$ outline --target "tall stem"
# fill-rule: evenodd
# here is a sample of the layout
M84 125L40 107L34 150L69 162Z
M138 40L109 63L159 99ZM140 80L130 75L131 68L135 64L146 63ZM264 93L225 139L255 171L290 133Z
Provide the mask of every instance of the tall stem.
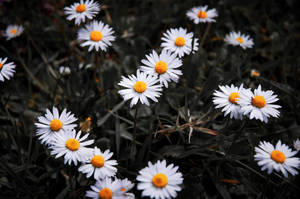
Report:
M133 147L135 150L136 144L136 125L137 121L136 123L138 108L138 104L136 104L135 112L134 116L134 120L133 133Z
M211 26L211 23L209 23L206 27L205 31L201 39L200 43L199 48L203 48L202 47L204 44L205 39L207 36Z

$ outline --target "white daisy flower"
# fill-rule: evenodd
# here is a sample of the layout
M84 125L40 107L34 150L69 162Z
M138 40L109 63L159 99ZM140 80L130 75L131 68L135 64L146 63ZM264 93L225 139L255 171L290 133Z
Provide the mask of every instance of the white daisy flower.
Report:
M92 198L95 199L125 199L125 195L124 197L122 190L121 192L121 185L119 181L120 180L114 180L113 182L111 178L106 178L102 180L97 180L95 185L91 186L91 189L93 189L86 192L86 197Z
M173 54L169 51L165 50L164 49L158 57L158 54L153 50L151 54L147 55L146 56L147 59L142 59L141 61L144 65L140 66L141 71L145 72L147 74L151 75L158 76L160 83L164 85L167 89L168 85L168 82L175 81L173 82L178 82L179 78L179 75L183 75L182 74L181 70L177 69L181 66L182 66L182 62L178 57L177 59L176 54Z
M62 134L57 134L55 135L56 139L54 143L50 148L52 151L51 150L51 155L55 155L56 159L62 156L64 156L64 164L69 163L67 164L71 165L72 161L76 167L77 163L78 162L84 162L86 161L88 157L90 157L93 151L91 148L85 147L94 143L94 140L86 140L89 134L85 134L84 136L80 137L81 136L81 132L80 130L77 134L75 130L72 130Z
M121 185L121 190L126 199L135 199L135 197L133 193L128 193L128 191L130 191L134 186L134 185L131 181L126 178L124 179L117 179Z
M13 62L7 63L6 64L7 58L0 58L0 81L4 81L5 79L10 80L11 76L12 78L15 72L15 68L16 66Z
M69 7L65 7L64 9L64 13L67 15L69 15L66 19L71 21L71 20L75 19L75 24L78 25L82 22L84 23L86 18L91 19L100 11L100 5L92 0L85 0L87 1L80 0L80 3L75 3Z
M237 103L240 97L240 91L244 89L242 84L239 88L232 85L230 87L226 85L227 86L219 86L219 87L221 91L217 91L217 90L213 93L214 97L213 98L213 102L216 106L216 108L222 108L223 106L222 112L225 112L224 115L225 116L229 114L230 112L230 118L241 119L242 119L242 115L240 111L241 108L239 104Z
M146 98L149 98L156 102L159 102L156 98L160 97L162 89L162 87L160 84L156 84L160 81L156 77L151 75L147 75L147 74L138 70L137 71L137 75L131 75L127 78L123 76L121 82L117 84L119 85L127 88L119 91L117 92L123 97L125 101L131 99L130 107L131 107L136 104L140 100L141 104L145 104L148 106L150 105L148 99Z
M159 161L155 164L149 162L147 167L139 171L139 174L136 179L140 182L137 187L138 190L142 190L142 197L147 196L151 198L159 199L170 198L175 198L177 195L177 191L181 191L181 187L179 186L183 181L182 174L178 170L178 166L174 167L171 163L168 167L165 160Z
M114 32L112 28L107 25L106 25L100 21L92 21L91 23L86 25L85 27L80 29L78 32L78 40L84 41L81 45L82 47L89 46L88 52L89 51L91 51L94 47L97 52L100 49L104 51L106 51L107 47L112 45L112 43L111 42L115 40L115 36L112 35Z
M216 9L212 8L214 9L207 10L208 6L207 5L205 6L194 7L188 11L186 15L190 20L194 21L195 24L202 23L207 23L216 22L216 20L212 18L214 18L218 16Z
M300 150L300 140L298 139L296 140L295 140L293 144L294 148L298 151Z
M281 107L282 106L271 104L273 103L277 101L278 101L277 95L273 95L273 91L270 90L264 91L261 90L261 86L259 85L257 89L254 90L254 94L250 89L243 89L241 92L240 99L238 100L238 104L241 105L241 112L245 115L249 114L249 118L251 119L255 118L265 122L266 124L268 121L268 117L272 116L277 118L278 117L280 113L277 109Z
M70 67L68 67L60 66L59 69L59 73L62 75L69 75L71 72Z
M170 28L172 29L167 30L167 32L163 34L162 40L165 41L160 45L165 49L175 53L180 58L184 56L184 54L188 54L196 52L198 49L198 44L199 46L198 39L194 37L193 51L192 48L192 42L194 34L195 33L187 33L187 30L180 27L181 28L175 29Z
M53 106L53 113L48 109L46 109L46 113L45 116L41 116L37 118L39 122L35 124L37 128L37 132L36 133L39 138L40 139L42 144L50 145L54 144L53 143L56 139L55 135L57 134L61 134L70 130L74 129L77 125L78 124L71 124L77 120L77 119L71 112L67 112L65 108L60 115L57 108Z
M241 32L235 32L233 31L226 35L224 40L225 42L234 46L240 46L244 49L248 48L252 48L254 44L252 38L250 38L250 36L243 34L239 33Z
M97 180L98 179L102 179L106 177L111 177L116 175L117 169L115 166L117 165L117 161L115 160L109 160L113 155L113 153L108 150L107 150L103 152L98 148L96 146L93 150L93 152L86 162L85 162L80 166L78 170L81 172L86 174L87 178L88 178L94 174L94 178Z
M23 32L24 30L23 26L19 25L10 25L6 28L5 35L7 40L9 40L16 37L20 36Z
M268 170L268 174L271 174L274 168L277 172L281 171L285 177L288 177L288 172L294 175L298 174L298 172L294 169L298 169L300 165L300 159L296 157L292 157L298 152L296 151L292 151L287 145L283 144L282 145L280 140L279 140L276 145L274 149L274 146L270 143L265 141L261 142L260 143L258 147L255 147L256 154L254 155L256 161L258 161L258 165L263 167L260 169L263 171L267 169Z

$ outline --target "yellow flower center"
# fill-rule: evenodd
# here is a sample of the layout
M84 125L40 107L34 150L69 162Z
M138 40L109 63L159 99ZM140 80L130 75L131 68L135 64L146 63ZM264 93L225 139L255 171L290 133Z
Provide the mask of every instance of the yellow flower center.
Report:
M134 86L134 90L139 93L142 93L146 90L147 86L145 82L143 81L137 81Z
M0 69L1 69L3 65L0 61Z
M16 34L17 33L17 29L13 29L9 31L13 34Z
M95 31L97 30L93 31L90 33L90 39L93 41L97 41L95 42L102 40L103 36L101 32L99 31Z
M197 15L199 18L206 18L207 17L207 13L204 11L199 11Z
M100 190L99 195L100 199L112 199L113 194L111 190L110 189L105 187L106 188L101 189L101 192Z
M80 146L80 145L79 141L73 138L71 138L67 140L65 145L69 150L74 151L78 150Z
M167 62L161 61L160 61L156 63L155 68L156 72L160 74L163 74L167 71L168 67L166 63Z
M240 97L239 93L235 92L232 92L229 96L229 98L228 98L231 103L236 104L237 104L237 100L238 101Z
M168 183L168 179L166 175L162 173L157 173L157 174L153 176L152 181L153 185L156 187L161 188L165 187Z
M50 129L53 131L58 131L62 128L63 124L59 119L53 119L50 123Z
M265 107L266 103L265 98L262 96L256 96L252 98L252 105L258 108L262 108Z
M244 44L244 40L240 37L236 38L237 41L242 44L243 42Z
M91 160L92 165L95 167L99 168L103 167L105 162L104 158L100 155L95 155Z
M175 41L175 45L179 47L180 47L184 46L185 42L185 39L182 37L177 37Z
M79 4L76 8L76 12L81 13L85 11L86 10L86 6L83 4Z
M275 150L271 152L271 159L278 163L282 163L281 164L285 162L286 157L283 152L282 152L278 150Z

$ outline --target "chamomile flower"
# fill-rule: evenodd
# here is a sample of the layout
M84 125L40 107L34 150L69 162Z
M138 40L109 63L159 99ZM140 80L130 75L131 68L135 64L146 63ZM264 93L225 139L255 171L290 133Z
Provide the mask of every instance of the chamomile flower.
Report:
M41 116L37 118L39 122L35 123L37 130L36 135L39 136L39 140L40 138L42 144L50 145L54 144L53 143L56 139L55 135L57 134L61 134L73 129L77 126L77 124L73 124L77 119L71 112L67 112L65 108L60 115L57 108L53 106L52 110L52 114L49 109L46 109L46 113L45 116Z
M160 55L159 55L153 50L150 54L145 57L148 59L142 59L142 61L141 62L145 65L140 66L141 71L145 72L147 74L151 75L158 76L160 83L164 85L167 88L170 81L178 82L179 76L179 75L183 75L182 74L181 70L177 69L181 66L182 66L182 62L178 57L177 59L176 54L172 54L170 51L164 50L162 51Z
M13 62L7 63L6 64L7 58L0 58L0 81L4 81L5 79L10 80L11 76L12 78L15 72L15 68L16 66Z
M76 167L78 161L79 162L85 162L92 152L91 148L85 147L94 143L94 140L86 140L89 134L85 134L85 135L81 137L81 132L80 130L77 134L75 130L72 130L62 134L57 134L55 135L56 139L54 143L50 148L52 151L51 150L51 155L55 155L55 158L60 158L58 157L64 156L64 164L68 164L71 165L72 161Z
M295 140L293 144L294 148L298 151L300 151L300 140L298 139L296 140Z
M84 41L81 45L82 47L89 46L88 52L89 51L91 51L94 47L97 52L100 49L104 51L106 51L107 47L112 45L112 43L111 42L115 40L115 36L112 35L114 32L112 28L105 24L100 21L95 21L95 20L88 24L83 28L81 28L78 32L78 40L83 41Z
M98 148L96 146L93 150L93 152L86 162L85 162L80 166L78 170L83 173L85 173L88 178L93 175L96 180L98 179L102 179L106 177L110 177L115 176L117 169L115 166L117 165L117 161L115 160L110 160L111 156L112 158L113 153L108 150L107 150L103 152Z
M121 185L121 190L126 199L134 199L135 197L133 193L128 193L128 191L130 191L134 186L134 184L126 178L124 179L117 179Z
M137 187L138 190L142 190L142 197L147 196L151 198L159 199L170 198L174 198L177 196L177 192L182 190L179 185L183 182L182 174L178 170L178 166L174 167L173 163L167 167L165 159L164 161L159 161L153 165L150 161L147 167L139 171L139 175L137 176L137 180L140 181Z
M161 96L162 87L160 84L156 84L160 81L156 77L152 75L147 75L146 73L138 71L137 69L136 75L131 75L127 78L123 76L122 75L122 80L117 84L126 88L119 91L117 92L123 97L125 101L131 99L130 107L134 106L139 101L143 104L150 105L148 99L149 98L154 101L158 102L157 98Z
M300 159L296 157L292 157L298 152L296 151L292 151L287 145L283 144L282 145L280 139L276 144L275 148L271 143L265 141L261 142L260 143L258 147L255 147L256 154L254 155L256 161L258 161L258 165L263 167L260 169L263 171L267 169L268 170L268 174L271 174L274 168L277 172L281 171L285 177L288 177L288 172L294 175L298 174L299 173L295 170L300 167Z
M202 23L207 23L216 22L216 20L212 18L214 18L218 16L216 9L212 9L208 10L208 6L201 6L197 7L194 7L187 12L187 16L190 20L194 21L195 24Z
M224 40L225 42L234 46L240 46L244 49L248 48L252 48L254 44L252 38L250 38L250 36L243 34L239 33L241 32L235 32L233 31L226 35Z
M254 90L254 94L250 89L243 89L240 94L240 99L238 100L238 104L241 105L241 111L244 115L248 115L249 113L249 118L251 119L255 118L265 122L266 124L268 121L268 117L272 116L277 118L278 117L280 113L277 109L281 107L281 106L273 104L271 104L277 101L278 101L277 95L273 95L273 91L270 90L264 91L261 90L261 85L259 85L257 89Z
M113 181L111 178L104 178L106 179L96 181L96 184L91 186L91 190L87 191L85 196L90 198L97 199L125 199L125 195L124 197L122 190L121 192L121 185L118 179Z
M187 30L180 27L180 28L175 29L171 28L172 29L167 30L167 32L163 34L162 40L165 41L160 45L165 49L175 53L180 58L184 56L184 54L188 54L196 52L198 49L198 44L199 46L198 39L194 37L194 44L192 45L193 38L194 34L192 32L188 33L187 34ZM192 48L193 45L193 50Z
M242 115L240 111L241 108L239 104L238 105L238 101L240 97L240 92L244 89L242 84L239 88L232 85L230 87L227 85L223 86L219 86L219 87L221 91L217 91L217 90L213 93L214 97L213 98L213 102L216 106L216 108L223 108L221 112L225 112L224 115L225 116L229 114L230 112L230 118L241 119L242 119Z
M23 26L19 25L10 25L6 28L5 35L7 40L9 40L16 37L20 36L23 32L24 30Z
M64 9L64 13L67 15L69 15L67 18L67 20L71 21L71 20L75 19L75 24L78 25L82 22L85 22L86 18L91 19L100 11L100 5L96 2L93 1L95 0L85 0L87 1L80 0L80 2L75 3L69 7L65 7Z

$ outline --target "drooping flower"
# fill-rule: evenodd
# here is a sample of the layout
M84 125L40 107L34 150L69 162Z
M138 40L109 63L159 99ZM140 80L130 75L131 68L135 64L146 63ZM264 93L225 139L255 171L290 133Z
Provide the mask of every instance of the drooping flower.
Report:
M233 31L226 35L224 41L229 44L235 46L240 46L244 49L248 48L252 48L254 44L253 41L253 39L248 35L242 34L239 32L235 32Z
M6 28L5 35L7 40L9 40L16 37L20 36L23 32L24 30L23 26L19 25L10 25Z
M208 6L206 5L204 6L202 6L194 7L187 12L186 16L196 24L201 23L207 23L216 22L216 20L214 18L218 16L217 12L215 8L207 10Z
M300 140L298 139L296 140L295 140L293 144L294 148L298 151L300 151Z
M13 62L7 63L6 64L7 58L0 58L0 81L4 81L5 79L10 80L11 76L12 78L15 72L15 68L16 66Z

